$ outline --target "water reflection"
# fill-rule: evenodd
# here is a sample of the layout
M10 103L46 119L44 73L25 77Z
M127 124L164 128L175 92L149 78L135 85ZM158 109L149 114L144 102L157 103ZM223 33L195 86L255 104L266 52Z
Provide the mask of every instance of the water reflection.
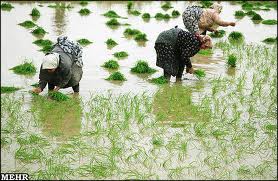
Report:
M55 12L53 19L54 27L55 27L54 30L57 36L59 36L65 33L66 25L67 25L66 14L66 8L54 8ZM67 6L65 2L61 2L57 3L56 1L56 6L60 6L64 7Z
M226 72L227 74L227 75L231 76L235 76L236 69L233 67L228 67Z

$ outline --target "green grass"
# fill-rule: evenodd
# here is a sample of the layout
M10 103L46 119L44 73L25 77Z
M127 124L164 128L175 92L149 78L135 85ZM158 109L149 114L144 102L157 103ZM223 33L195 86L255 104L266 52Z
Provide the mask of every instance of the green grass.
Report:
M213 38L220 38L224 37L225 33L226 34L225 30L218 30L218 32L217 33L213 32L208 35L211 36Z
M38 9L37 8L33 8L30 15L35 17L39 17L40 15L40 13Z
M206 56L212 55L213 53L212 49L201 49L198 53L198 54Z
M83 46L86 46L92 43L94 43L89 40L84 38L81 39L77 40L78 43Z
M131 67L131 72L138 73L146 73L150 74L156 72L156 70L152 68L150 68L147 62L142 60L138 60L140 61L137 61L136 65L132 68Z
M230 41L242 41L244 38L241 32L234 31L230 33L228 37Z
M145 33L139 33L135 35L134 39L137 41L148 41L147 36Z
M15 71L14 72L14 73L24 75L34 75L36 72L36 68L32 62L29 62L25 61L25 62L10 69L11 70Z
M143 19L150 19L151 17L149 13L144 13L142 16Z
M48 93L48 96L52 99L59 102L69 100L70 98L66 95L60 92L56 91L52 91Z
M244 17L246 15L244 11L238 10L240 11L235 11L235 16L238 17Z
M162 9L167 10L172 8L174 7L172 7L170 2L167 2L161 6Z
M151 82L157 84L161 84L159 85L163 84L168 83L168 80L163 76L159 76L161 77L151 79Z
M108 47L114 47L118 45L118 43L112 39L110 38L105 42Z
M118 69L119 67L119 65L117 61L111 59L111 60L105 62L102 66L109 69Z
M129 10L128 13L135 16L138 16L142 13L137 10Z
M122 17L118 15L115 11L111 10L110 10L104 14L103 15L110 18L120 18Z
M32 31L32 34L36 35L41 36L45 35L47 32L41 27L37 27L36 29Z
M35 44L41 47L53 45L53 42L52 41L47 39L43 40L44 39L40 39L33 42L33 44Z
M262 41L262 42L270 44L278 42L277 41L277 36L276 38L274 37L270 37L265 39Z
M254 11L252 10L250 11L249 11L245 14L248 16L252 16L252 17L256 14L258 14Z
M172 17L176 18L176 17L180 16L180 12L177 10L173 10L172 13Z
M105 79L107 80L111 80L122 81L126 81L127 80L122 73L117 71L117 72L112 73L108 78Z
M194 75L199 79L201 79L205 77L206 75L204 70L200 69L194 71Z
M250 18L255 21L259 21L264 19L258 14L256 14L252 16L254 17Z
M1 10L5 10L9 11L13 8L15 8L9 3L1 3Z
M228 57L227 63L229 65L227 66L236 67L237 58L234 54L230 54Z
M32 28L36 26L38 26L32 21L26 20L28 21L25 21L21 23L17 24L19 25L26 28Z
M117 26L122 25L117 21L118 20L114 18L106 22L106 25L111 26Z
M129 1L127 5L127 9L130 10L132 9L133 5L134 5L132 1Z
M125 28L124 35L126 35L133 36L138 34L142 34L140 33L142 32L136 29L127 28L126 30Z
M16 91L20 89L21 88L13 87L5 86L1 86L1 94L4 93L11 93Z
M277 20L271 19L267 19L269 20L264 20L263 19L262 24L271 25L276 25L277 24Z
M112 55L115 55L113 56L119 59L122 58L128 57L128 53L124 51L119 51L121 52L116 52Z
M83 9L80 9L79 13L81 14L79 15L86 16L88 15L92 12L90 10L86 8L81 8Z

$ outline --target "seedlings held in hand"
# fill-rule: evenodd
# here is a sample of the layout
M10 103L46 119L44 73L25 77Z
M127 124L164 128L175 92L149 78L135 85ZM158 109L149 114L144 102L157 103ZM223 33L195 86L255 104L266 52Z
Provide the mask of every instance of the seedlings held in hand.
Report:
M14 72L14 73L24 75L32 75L36 73L36 68L32 62L29 62L25 61L24 63L16 66L10 69L11 70L15 71Z
M230 54L228 57L227 64L232 67L235 67L236 66L237 58L234 54Z
M80 15L85 16L89 15L91 12L89 9L85 8L84 8L79 11Z
M121 72L117 71L117 72L112 73L109 77L104 80L113 80L122 81L126 81L127 80Z
M214 52L210 49L201 49L198 53L198 54L205 55L206 56L214 54L212 53Z
M39 83L35 83L30 86L36 87L39 87Z
M148 63L146 61L140 60L136 63L135 67L131 68L131 72L138 73L148 73L148 74L156 72L156 70L149 67Z
M119 67L119 66L118 62L112 59L108 61L103 64L102 66L109 69L118 69Z

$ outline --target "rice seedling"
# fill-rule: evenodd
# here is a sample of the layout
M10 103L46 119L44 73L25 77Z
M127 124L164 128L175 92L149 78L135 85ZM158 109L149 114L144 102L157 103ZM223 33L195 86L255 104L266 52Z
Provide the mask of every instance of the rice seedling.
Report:
M139 33L135 35L134 39L137 41L148 41L147 37L145 36L148 36L144 33Z
M5 86L1 86L1 94L4 93L11 93L16 91L20 89L21 88L15 87Z
M252 10L245 13L247 16L252 16L252 17L256 14L258 14L254 11Z
M42 51L44 53L48 53L52 51L53 49L53 45L46 45L42 47L43 48L38 51Z
M213 3L212 2L207 0L202 0L204 1L200 1L201 6L204 8L209 8Z
M161 77L151 79L151 82L157 84L163 84L168 83L168 80L163 76L159 76Z
M233 42L238 42L243 40L244 38L241 32L234 31L230 33L228 37L229 40Z
M111 26L117 26L122 25L117 21L118 20L114 18L106 22L106 25Z
M212 55L213 53L212 49L201 49L198 53L198 54L206 56Z
M127 5L127 9L130 10L132 9L133 5L134 5L132 1L129 1Z
M167 2L161 6L162 9L167 10L172 8L174 7L172 7L170 2Z
M253 8L253 4L252 4L248 2L247 2L243 4L242 5L242 9L248 11L252 10Z
M103 15L109 18L122 18L122 17L118 15L115 11L111 10L110 10L104 14Z
M260 16L260 15L256 13L257 14L253 15L254 16L250 19L256 21L260 21L264 19Z
M80 15L85 16L89 15L91 12L89 9L85 8L81 9L80 8L79 13Z
M80 3L80 5L84 6L88 5L88 1L86 1L82 0Z
M276 38L274 37L270 37L265 39L262 41L262 42L270 44L278 42L277 41L277 36Z
M25 62L12 68L9 70L13 70L15 72L13 73L24 75L34 75L36 72L36 68L32 62L23 61Z
M128 53L124 51L119 51L121 52L116 52L112 55L114 55L114 57L118 58L118 59L127 57L128 55Z
M206 75L204 71L205 70L199 69L197 70L195 70L193 74L199 79L201 79L205 77Z
M17 151L16 149L15 156L15 158L20 160L24 162L31 162L33 161L42 159L43 153L39 148L24 148L20 147Z
M271 19L267 19L269 20L264 20L263 19L262 24L271 25L276 25L277 24L277 20Z
M142 16L143 19L150 19L151 17L149 13L144 13Z
M155 16L155 17L157 20L166 19L170 19L171 18L169 14L167 14L157 13Z
M36 35L41 36L45 35L47 32L41 27L37 27L36 29L32 31L32 34Z
M52 91L48 93L48 96L52 99L59 102L69 100L70 98L66 95L60 92L56 91Z
M108 61L103 64L102 66L109 69L118 69L119 67L119 65L117 61L111 59L111 60Z
M128 13L134 15L134 16L138 16L142 13L137 10L129 10Z
M39 87L39 83L35 83L30 86L36 87Z
M152 144L156 147L160 147L163 146L164 142L161 138L155 138L155 136L152 140Z
M47 6L50 8L55 8L60 9L58 8L64 9L68 9L73 8L69 2L69 4L63 3L55 3L55 5L52 4Z
M173 10L172 13L172 17L176 18L176 17L180 16L180 12L177 10Z
M38 9L37 8L33 8L30 15L32 16L39 17L40 15L40 13Z
M146 61L140 60L139 61L138 60L136 64L132 69L131 67L131 72L138 73L150 73L148 74L156 72L156 70L149 67L148 63Z
M125 35L132 36L139 34L142 34L140 33L142 32L136 29L127 28L127 30L126 28L123 34Z
M226 34L225 30L219 30L216 32L210 33L209 35L213 38L221 38Z
M111 80L122 81L126 81L127 80L124 75L120 72L117 71L117 72L112 73L109 77L104 80Z
M236 66L237 58L234 54L230 54L228 57L227 64L232 67L235 67Z
M164 14L164 19L166 19L166 20L171 18L172 17L168 14Z
M4 10L9 11L13 8L15 8L9 3L1 3L1 10Z
M240 10L239 11L235 11L235 17L237 18L241 18L245 16L245 12Z
M32 28L36 26L38 26L33 22L28 20L26 21L25 21L21 23L17 24L21 26L22 26L26 28Z
M83 46L86 46L92 43L94 43L89 40L84 38L81 39L77 40L78 43Z
M107 46L107 47L111 48L116 46L119 44L117 42L110 38L105 42Z
M44 39L40 39L33 42L33 44L35 44L41 47L53 45L53 42L52 41L47 39L43 40Z

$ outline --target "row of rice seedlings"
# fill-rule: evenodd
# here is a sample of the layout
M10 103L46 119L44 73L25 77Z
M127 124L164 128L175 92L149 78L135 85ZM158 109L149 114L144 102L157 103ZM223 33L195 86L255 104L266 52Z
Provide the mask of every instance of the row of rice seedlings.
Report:
M126 81L127 79L125 77L121 72L117 71L115 72L114 72L107 78L104 80L109 80L122 81Z
M262 42L269 44L277 43L277 36L276 38L274 37L271 37L264 39Z
M125 19L127 18L118 15L115 11L111 10L109 10L109 11L103 14L103 16L110 18L125 18Z
M219 30L216 32L210 33L209 36L211 36L213 38L220 38L224 37L225 33L226 34L225 30Z
M83 38L76 41L78 42L78 43L83 46L86 46L93 43L93 42L90 41L90 40Z
M6 86L1 86L1 94L4 93L11 93L16 91L20 89L21 88L16 87Z
M79 10L79 14L83 16L87 16L92 12L90 10L86 8L83 8Z
M121 59L124 58L128 57L128 53L124 51L119 51L121 52L116 52L113 54L115 58Z
M9 70L13 70L15 72L13 73L24 75L34 75L36 72L36 68L32 62L24 61L23 63L12 68Z
M114 40L110 38L109 39L108 38L106 42L105 42L108 48L112 48L118 45L118 43Z
M9 3L1 3L1 10L4 10L9 11L13 8L15 8Z

